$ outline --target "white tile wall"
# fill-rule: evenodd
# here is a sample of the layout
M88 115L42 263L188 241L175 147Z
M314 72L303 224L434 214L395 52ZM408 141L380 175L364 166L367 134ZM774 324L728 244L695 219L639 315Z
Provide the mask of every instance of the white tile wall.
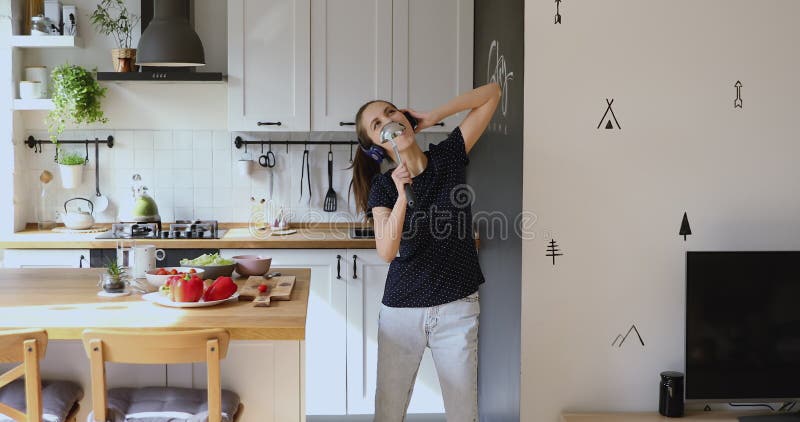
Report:
M230 133L226 131L190 130L168 131L136 130L98 130L94 131L65 131L63 139L105 138L110 135L114 136L114 148L100 147L100 191L109 197L113 205L106 212L94 216L98 222L116 222L119 206L131 199L130 185L132 174L139 173L157 203L162 220L168 222L177 219L214 219L224 222L247 222L255 210L262 210L261 199L269 199L270 179L272 175L272 199L277 207L283 206L292 216L292 221L347 221L360 220L347 196L351 177L350 162L351 148L346 145L334 145L334 176L333 185L338 197L338 210L334 213L322 212L322 205L327 189L327 145L309 145L312 192L310 201L305 181L300 197L300 182L303 145L291 145L287 154L286 146L276 145L272 148L277 164L274 169L262 168L255 162L250 176L241 176L236 165L245 152L232 145L237 134L248 140L300 141L309 139L309 133L264 134L260 133ZM26 169L20 174L32 194L19 196L30 210L31 222L35 221L36 204L40 186L39 175L43 169L51 170L55 177L52 187L54 203L59 204L72 197L84 197L91 200L95 197L94 146L89 147L89 161L85 167L83 184L76 189L68 190L61 188L57 165L53 162L54 146L45 145L40 155L27 148L17 148ZM350 140L352 135L337 133L311 133L312 140ZM255 161L262 154L259 146L249 145L247 156ZM47 132L29 132L38 139L47 139ZM85 152L85 147L70 145L66 149ZM420 142L426 146L429 140L421 135ZM355 146L352 154L359 153Z

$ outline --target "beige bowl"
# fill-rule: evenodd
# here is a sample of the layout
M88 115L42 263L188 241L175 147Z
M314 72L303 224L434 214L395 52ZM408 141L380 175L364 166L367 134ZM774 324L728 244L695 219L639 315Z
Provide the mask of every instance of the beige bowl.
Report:
M266 274L270 268L271 262L271 257L256 255L241 255L232 257L235 262L235 269L237 273L243 276L257 276Z

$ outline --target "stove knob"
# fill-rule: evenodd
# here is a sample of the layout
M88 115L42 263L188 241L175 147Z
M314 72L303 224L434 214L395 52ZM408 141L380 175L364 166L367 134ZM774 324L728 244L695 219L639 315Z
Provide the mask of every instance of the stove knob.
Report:
M160 235L162 239L163 238L168 238L169 236L169 232L167 231L162 231Z
M187 231L186 233L186 237L188 238L192 238L194 237L194 233L191 231Z

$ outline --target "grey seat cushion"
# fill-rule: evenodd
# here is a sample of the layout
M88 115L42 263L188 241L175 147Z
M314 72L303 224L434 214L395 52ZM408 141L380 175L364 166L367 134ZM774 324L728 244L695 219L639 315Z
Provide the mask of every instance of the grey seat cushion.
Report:
M193 389L169 387L147 387L143 388L116 388L108 390L109 419L114 422L124 422L128 421L143 422L205 422L208 418L207 392L203 389ZM227 390L222 390L221 399L222 421L227 422L232 422L241 400L237 394Z
M67 381L54 381L42 380L42 389L43 419L47 422L64 422L69 412L72 408L83 396L83 390L78 384ZM24 379L18 379L0 389L0 402L20 411L26 412L25 391ZM13 421L6 415L0 414L0 422Z

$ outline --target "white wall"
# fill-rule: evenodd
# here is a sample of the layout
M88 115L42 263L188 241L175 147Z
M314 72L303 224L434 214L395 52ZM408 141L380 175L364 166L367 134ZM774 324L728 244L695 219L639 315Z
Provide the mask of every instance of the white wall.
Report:
M754 1L736 0L610 0L561 3L562 25L553 25L554 2L526 2L526 47L524 208L537 214L536 238L523 244L522 359L521 420L554 422L561 411L657 410L659 371L683 369L685 250L800 249L800 172L796 164L800 151L797 135L800 59L796 46L800 35L800 3L789 0ZM613 108L623 130L596 129L606 107L605 98L614 99ZM624 334L634 322L641 332L645 347L630 337L620 349L610 345L619 332ZM566 254L553 263L544 252L552 236ZM694 234L685 242L678 234L683 212L687 211ZM743 109L734 109L735 81L742 80Z

